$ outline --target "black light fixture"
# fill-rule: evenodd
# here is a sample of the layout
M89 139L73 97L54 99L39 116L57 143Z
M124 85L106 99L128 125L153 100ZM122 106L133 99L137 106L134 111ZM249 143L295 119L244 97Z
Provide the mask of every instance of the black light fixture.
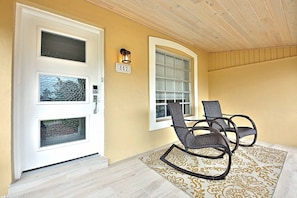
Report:
M120 52L122 56L122 63L128 64L131 63L131 52L123 48L120 50Z

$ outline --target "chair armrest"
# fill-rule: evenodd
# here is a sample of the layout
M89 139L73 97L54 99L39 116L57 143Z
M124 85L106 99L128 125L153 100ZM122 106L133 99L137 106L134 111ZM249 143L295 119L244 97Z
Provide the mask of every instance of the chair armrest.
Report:
M234 114L229 118L232 119L234 117L242 117L248 119L250 119L250 117L246 115L240 114Z
M231 120L237 117L239 117L247 119L252 125L255 130L256 130L256 126L255 123L249 116L240 114L236 114L232 116L231 115L230 120Z
M221 125L222 124L218 123L215 119L203 119L205 120L200 120L195 123L192 128L192 130L207 130L211 128L217 130L211 126L213 126L213 124L216 124L221 127L222 131L226 131L225 130ZM204 123L203 122L207 123L207 126L196 126L200 123ZM226 119L228 118L224 118L222 119ZM231 119L230 121L232 122ZM221 119L220 117L219 119Z
M203 115L204 117L214 119L226 119L224 120L230 119L229 116L233 116L229 114L222 114L223 116L222 117L218 117L210 116ZM228 116L228 117L224 117L224 116Z

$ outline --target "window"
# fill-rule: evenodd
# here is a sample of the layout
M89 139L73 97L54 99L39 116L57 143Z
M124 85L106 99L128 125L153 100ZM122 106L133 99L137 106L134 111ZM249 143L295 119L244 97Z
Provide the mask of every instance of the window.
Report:
M60 119L50 120L41 120L40 123L40 147L50 146L51 145L55 145L63 143L67 143L75 141L82 140L86 139L86 118L84 117L81 117L77 118Z
M40 98L40 102L44 102L63 101L69 102L70 101L86 101L86 79L82 78L71 77L56 75L44 75L40 74L39 77L40 95L39 100Z
M198 95L198 82L197 78L198 74L197 69L197 56L195 53L181 45L167 40L153 37L149 37L149 41L150 81L150 130L155 130L171 126L171 120L169 112L167 109L167 104L171 102L179 102L182 106L185 116L193 117L197 117L198 111L197 103Z
M156 117L157 121L163 120L164 118L168 118L170 115L167 109L167 104L173 102L178 102L182 104L184 115L191 115L191 71L190 60L188 59L166 51L161 50L157 48L156 55L156 68L155 72L156 92Z
M76 39L44 31L41 31L41 56L45 56L50 57L63 59L77 61L82 62L86 62L86 42L81 40Z

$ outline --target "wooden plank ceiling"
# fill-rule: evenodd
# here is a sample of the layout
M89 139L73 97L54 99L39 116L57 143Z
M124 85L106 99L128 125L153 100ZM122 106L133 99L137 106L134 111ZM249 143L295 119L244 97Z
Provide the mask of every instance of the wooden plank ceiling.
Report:
M169 35L174 38L209 52L216 52L267 47L288 46L297 44L297 0L86 0L99 6L124 16L158 31Z

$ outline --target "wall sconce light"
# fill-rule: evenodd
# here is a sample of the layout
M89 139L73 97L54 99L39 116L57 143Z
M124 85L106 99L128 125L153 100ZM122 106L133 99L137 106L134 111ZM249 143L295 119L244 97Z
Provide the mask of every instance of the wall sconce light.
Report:
M130 74L131 72L131 64L130 66L131 60L131 52L123 48L120 51L120 55L118 60L122 62L120 63L116 63L116 72L118 72Z
M122 63L129 64L131 63L131 52L123 48L120 50L120 52L122 56Z

